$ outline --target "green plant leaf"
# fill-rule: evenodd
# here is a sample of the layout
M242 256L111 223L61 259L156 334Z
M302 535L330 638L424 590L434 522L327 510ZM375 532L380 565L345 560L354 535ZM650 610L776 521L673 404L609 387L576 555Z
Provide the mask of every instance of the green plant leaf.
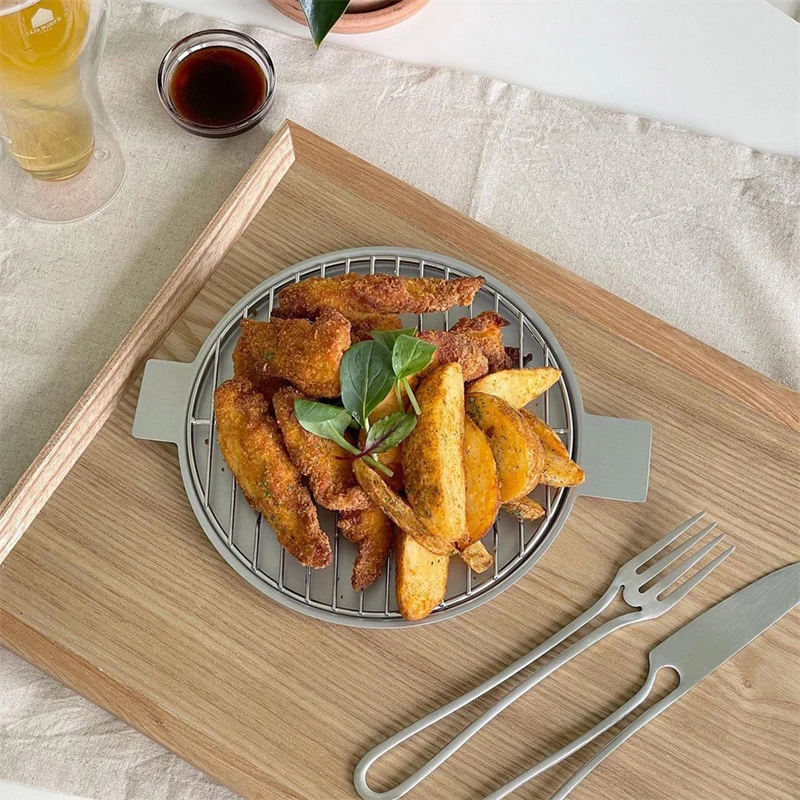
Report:
M369 334L373 339L380 342L385 345L390 352L391 352L398 337L402 335L413 336L416 332L416 327L396 330L387 330L373 331Z
M401 332L395 341L392 352L392 366L395 377L395 389L397 394L398 404L402 406L401 386L405 389L416 415L420 415L421 411L408 380L409 377L419 372L429 365L437 346Z
M343 434L352 421L352 415L345 409L340 407L305 399L297 398L294 403L294 411L300 425L310 433L335 442L353 455L358 455L360 451L348 441Z
M343 405L361 425L365 430L369 430L369 415L391 390L395 379L392 367L392 355L384 345L374 340L368 340L353 345L344 354L340 368L341 397Z
M315 47L318 48L335 24L345 12L349 4L349 0L299 0L299 4L305 16Z
M371 428L366 439L362 455L382 453L401 443L414 429L417 423L417 419L415 414L401 411L397 411L378 420Z
M415 337L402 333L395 341L392 352L392 366L395 377L398 382L415 374L428 366L436 349L436 345L424 341Z

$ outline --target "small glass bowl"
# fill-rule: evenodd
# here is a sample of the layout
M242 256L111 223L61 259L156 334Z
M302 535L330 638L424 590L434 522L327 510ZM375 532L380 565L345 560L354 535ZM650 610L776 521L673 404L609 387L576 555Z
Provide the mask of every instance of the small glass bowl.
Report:
M221 29L212 29L194 33L180 40L169 49L162 60L157 74L157 87L160 100L171 117L179 126L196 135L211 138L221 138L234 136L249 130L262 121L273 102L276 80L274 65L266 49L254 39L240 32ZM192 53L208 47L228 47L237 49L249 55L262 70L266 86L264 101L252 114L236 123L222 126L212 126L200 124L187 119L180 114L173 103L170 92L171 81L175 69L182 60Z

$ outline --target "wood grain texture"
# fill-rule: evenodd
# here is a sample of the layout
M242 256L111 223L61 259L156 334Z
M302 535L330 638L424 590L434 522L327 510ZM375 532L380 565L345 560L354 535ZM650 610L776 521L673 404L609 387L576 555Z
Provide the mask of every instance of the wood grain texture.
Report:
M119 379L105 384L70 416L83 426L66 425L55 445L3 517L3 534L22 528L49 495L48 501L0 569L0 621L7 646L249 798L312 800L353 797L351 770L364 751L391 733L486 678L558 629L598 596L621 563L700 508L707 508L738 552L668 616L621 631L575 660L503 714L409 797L457 800L481 797L600 719L638 687L646 672L646 652L681 624L737 588L799 557L800 404L798 396L294 125L285 127L225 206L235 242L208 249L203 236L136 328L142 333L103 371L119 370ZM174 446L136 441L130 435L138 385L123 386L159 332L170 328L156 355L190 361L215 322L242 294L281 268L317 254L347 247L386 244L424 248L455 256L502 278L536 309L558 337L575 368L588 412L651 420L654 428L651 487L648 503L636 506L582 497L552 548L530 573L494 601L454 620L411 630L358 630L329 625L295 614L260 595L228 568L201 532L184 494ZM800 693L796 679L799 615L794 612L619 749L573 795L608 800L788 800L799 793ZM493 694L380 765L375 778L395 783L497 695ZM577 767L580 754L520 790L519 798L546 798Z

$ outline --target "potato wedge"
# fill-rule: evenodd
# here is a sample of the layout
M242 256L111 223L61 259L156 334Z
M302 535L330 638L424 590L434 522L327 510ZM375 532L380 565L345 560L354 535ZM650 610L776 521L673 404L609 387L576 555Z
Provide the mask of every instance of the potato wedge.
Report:
M362 459L355 459L354 464L354 472L359 483L369 498L400 528L408 533L435 555L451 555L454 551L454 545L431 532L408 504Z
M468 387L468 394L480 393L499 397L503 399L516 409L522 408L539 396L557 382L561 375L561 371L551 367L540 367L542 368L500 370L478 379Z
M539 437L544 449L544 463L540 482L546 485L558 487L565 487L578 485L584 482L585 474L582 468L576 463L570 459L568 451L562 440L555 432L533 413L526 409L521 409L520 412L530 428Z
M476 573L480 573L491 567L494 561L492 556L479 540L461 549L459 545L459 555L472 571Z
M447 542L459 542L467 536L466 521L466 484L464 460L464 389L462 368L457 362L441 366L422 381L415 393L421 412L415 428L402 444L401 456L406 493L409 504L428 530Z
M378 461L392 471L393 475L385 479L389 486L396 491L402 491L404 487L404 481L402 467L400 446L399 445L377 455ZM374 409L369 418L371 425L386 416L399 410L408 410L410 404L405 394L402 395L404 406L399 405L395 391L390 391L381 403ZM359 445L363 447L366 437L365 431L361 430L359 434ZM409 380L413 392L416 388L418 381L416 376L412 376Z
M501 503L515 500L530 493L538 482L543 468L544 456L542 444L519 411L513 408L504 400L495 396L478 393L467 396L466 412L487 437L497 466Z
M496 519L500 504L500 491L496 465L492 450L485 435L469 416L465 415L464 440L464 453L466 488L466 525L469 538L467 542L459 546L459 551L481 539Z
M396 596L400 612L406 620L419 620L425 618L441 603L445 596L449 567L449 556L434 554L421 545L414 537L404 531L399 531L397 537L396 560Z
M539 519L545 516L546 511L539 503L528 497L525 497L502 504L501 510L514 516L522 520L532 520Z

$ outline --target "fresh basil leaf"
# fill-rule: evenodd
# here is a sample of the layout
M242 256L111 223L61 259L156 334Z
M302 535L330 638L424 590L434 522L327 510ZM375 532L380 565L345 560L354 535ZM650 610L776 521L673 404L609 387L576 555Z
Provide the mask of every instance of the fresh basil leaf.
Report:
M385 345L390 352L391 352L398 337L402 335L413 336L416 332L416 327L411 328L390 330L379 330L373 331L369 334L373 339L380 342Z
M394 384L394 374L392 368L392 355L384 345L374 340L368 340L353 345L344 354L340 368L341 397L343 405L365 429L369 429L368 416L391 390Z
M392 366L395 377L398 382L419 372L428 366L436 349L436 345L424 341L415 337L403 334L398 337L394 344L392 352Z
M351 414L344 408L306 399L297 398L294 403L295 414L301 426L310 433L335 442L350 453L357 455L360 451L344 438L343 434L352 421Z
M315 47L319 48L323 40L346 10L350 0L298 0L306 18Z
M373 454L382 453L400 444L414 429L417 423L417 419L415 414L401 411L397 411L380 419L371 427L366 439L363 452Z

